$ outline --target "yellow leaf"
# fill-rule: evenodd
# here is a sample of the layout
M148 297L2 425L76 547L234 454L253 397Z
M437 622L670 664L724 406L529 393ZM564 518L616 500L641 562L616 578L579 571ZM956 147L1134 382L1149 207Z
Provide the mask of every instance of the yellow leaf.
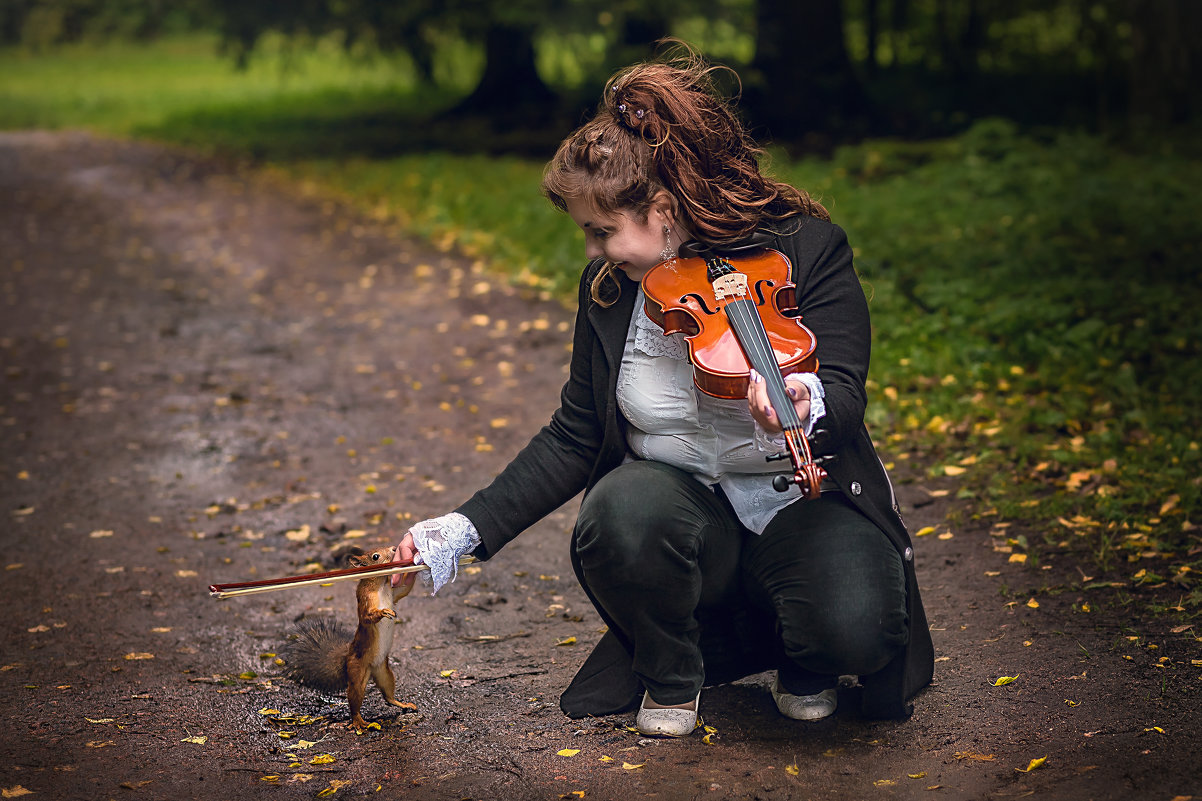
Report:
M908 777L912 779L919 779L924 778L928 775L925 771L913 774L907 774Z
M1030 608L1035 609L1039 608L1039 604L1032 596L1026 604L1026 606Z
M278 774L273 774L271 775L267 775L260 777L260 781L269 782L275 783L279 781L280 777Z
M1045 756L1040 758L1032 759L1026 768L1016 768L1016 772L1021 772L1028 773L1042 766L1046 761L1048 757Z
M703 744L710 745L714 745L713 739L713 733L706 733L702 738Z
M113 536L113 531L109 530L97 530L90 532L89 537L92 538L104 538Z
M147 660L155 658L154 654L146 652L132 652L125 655L124 659L132 661L139 660Z
M276 715L281 714L280 710L269 708L261 708L258 713L261 715Z
M599 759L599 761L606 762L610 762L614 761L613 758L608 756L602 755Z
M331 754L322 754L313 757L309 760L309 764L313 764L317 765L334 763L335 759Z
M632 764L627 762L623 762L623 769L627 770L631 770L638 769L644 767L645 763L636 764Z
M957 476L966 472L966 468L953 465L944 465L943 470L944 474L948 476Z
M886 787L895 785L897 783L893 780L885 779L877 780L873 782L874 786L881 787Z
M1080 702L1073 700L1069 699L1065 699L1065 703L1070 707L1074 707L1079 706Z
M444 678L448 678L452 676L456 673L456 669L447 669L440 671L439 675Z
M938 535L938 540L949 540L955 536L952 532L945 532Z
M207 736L193 736L184 738L179 742L183 742L201 745L205 744L207 741Z
M27 789L20 785L16 785L11 788L5 788L0 791L3 798L13 798L34 793L32 791Z
M85 717L85 720L90 723L97 724L106 724L115 722L115 718L106 718L94 719Z
M1015 563L1026 563L1028 556L1024 553L1013 553L1008 557L1008 562Z
M789 774L794 776L798 776L800 772L798 765L795 763L786 766L785 771Z
M570 636L556 643L557 646L568 646L576 644L577 640L575 636Z
M935 527L931 526L925 526L917 531L915 534L916 537L926 536L935 532Z
M572 757L576 755L580 752L580 749L563 749L559 751L558 750L557 755L567 757Z
M1003 676L998 678L993 684L993 686L1003 686L1016 681L1020 674L1016 674L1016 675L1012 677L1008 676Z

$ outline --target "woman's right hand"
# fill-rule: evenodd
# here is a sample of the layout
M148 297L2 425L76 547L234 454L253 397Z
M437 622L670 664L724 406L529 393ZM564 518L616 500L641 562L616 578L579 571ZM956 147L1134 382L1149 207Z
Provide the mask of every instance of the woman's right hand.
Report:
M407 531L395 549L392 561L408 564L414 563L419 554L414 544L412 533ZM402 582L412 586L416 578L416 572L406 574L395 574L391 576L391 586L395 587Z

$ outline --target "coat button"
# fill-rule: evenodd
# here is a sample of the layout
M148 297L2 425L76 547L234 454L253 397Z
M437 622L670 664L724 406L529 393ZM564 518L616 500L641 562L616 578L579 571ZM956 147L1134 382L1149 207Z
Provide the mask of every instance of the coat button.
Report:
M903 554L905 562L911 562L913 559L913 547L906 547Z
M850 490L852 494L857 496L861 494L862 488L859 482L853 481L850 485Z

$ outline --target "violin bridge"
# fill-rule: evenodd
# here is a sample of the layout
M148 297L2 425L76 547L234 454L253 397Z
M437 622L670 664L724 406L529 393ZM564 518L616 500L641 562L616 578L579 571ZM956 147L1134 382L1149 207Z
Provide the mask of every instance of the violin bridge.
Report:
M716 299L721 301L729 297L747 297L749 287L747 276L742 273L735 272L721 276L713 281L712 285Z

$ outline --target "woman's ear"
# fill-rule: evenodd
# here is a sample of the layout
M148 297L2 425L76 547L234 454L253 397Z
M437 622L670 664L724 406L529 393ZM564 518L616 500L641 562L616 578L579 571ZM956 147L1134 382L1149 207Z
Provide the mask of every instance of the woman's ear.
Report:
M661 189L651 199L650 210L659 214L662 218L663 222L671 226L675 225L677 201L667 190Z

